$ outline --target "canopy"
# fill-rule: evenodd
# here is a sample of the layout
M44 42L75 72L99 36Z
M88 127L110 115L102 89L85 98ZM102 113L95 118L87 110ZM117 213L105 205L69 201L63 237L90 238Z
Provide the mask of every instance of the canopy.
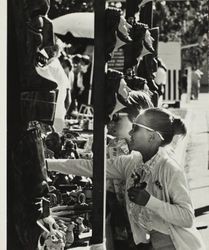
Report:
M67 35L65 34L70 33L76 38L83 38L94 39L94 13L92 12L75 12L77 13L72 13L56 18L53 21L52 19L54 33L62 35Z

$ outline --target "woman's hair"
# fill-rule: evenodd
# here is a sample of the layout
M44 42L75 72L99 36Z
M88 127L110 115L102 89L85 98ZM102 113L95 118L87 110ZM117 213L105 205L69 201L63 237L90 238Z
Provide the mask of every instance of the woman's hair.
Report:
M136 91L132 90L134 91L129 92L129 95L127 99L127 106L129 107L131 106L136 107L136 108L141 110L142 109L146 109L152 107L153 107L153 105L151 101L150 96L146 93L142 91Z
M128 117L131 122L135 122L134 121L140 112L140 110L145 109L152 107L153 107L153 105L151 101L150 96L146 93L142 91L133 91L129 92L128 98L127 96L126 107L119 111L119 113L127 113Z
M158 108L148 108L150 109L146 109L143 113L146 117L149 123L149 127L155 130L160 132L164 138L163 145L169 144L172 140L175 135L181 135L185 136L187 132L186 126L181 118L173 114L167 110Z

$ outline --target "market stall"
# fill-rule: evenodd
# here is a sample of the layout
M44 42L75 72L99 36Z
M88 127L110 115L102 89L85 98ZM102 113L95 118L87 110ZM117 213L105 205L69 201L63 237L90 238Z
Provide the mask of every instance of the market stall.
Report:
M10 7L10 11L18 10L15 16L15 34L19 34L23 24L23 35L16 35L18 52L17 69L16 73L20 72L19 85L17 96L21 93L21 97L18 103L20 107L20 113L17 120L18 126L15 147L11 146L11 164L15 169L14 173L15 184L19 185L15 194L17 207L14 214L14 225L17 232L17 240L20 244L20 249L43 249L47 247L54 247L58 249L82 247L91 247L91 249L105 249L106 185L106 173L105 164L107 140L106 135L106 126L117 112L128 105L131 98L123 91L125 83L123 73L109 69L107 64L113 55L114 51L126 44L132 42L128 31L131 27L125 19L120 9L114 8L105 9L105 1L95 1L95 13L76 13L57 18L52 23L47 15L50 7L48 2L40 0L40 6L30 0L28 4L17 5L14 1ZM92 102L88 96L87 109L82 110L82 105L79 110L75 107L69 120L57 115L58 99L62 107L62 111L66 108L67 96L69 89L65 74L68 67L68 78L71 59L74 66L90 60L83 55L79 56L70 54L63 50L60 57L60 48L66 47L54 36L54 33L63 40L69 31L76 39L86 38L94 41L94 53L91 55L92 59L90 83L93 87ZM73 159L84 158L93 159L93 178L88 178L55 172L47 172L47 165L45 160L49 158L64 159ZM58 117L62 121L62 130L56 131L53 125ZM63 22L68 29L61 30ZM28 235L27 239L21 238L24 234ZM146 7L151 10L150 3ZM25 10L28 15L22 15ZM126 27L124 32L122 22ZM143 94L142 98L149 98ZM73 77L78 76L77 71ZM145 6L142 11L147 11ZM124 97L124 102L120 100ZM28 240L32 237L33 241ZM24 71L25 67L28 71Z

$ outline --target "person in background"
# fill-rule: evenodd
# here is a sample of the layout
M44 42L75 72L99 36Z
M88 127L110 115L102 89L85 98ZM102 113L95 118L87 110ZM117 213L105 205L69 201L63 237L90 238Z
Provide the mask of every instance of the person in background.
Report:
M135 244L151 242L153 250L176 250L206 250L201 237L194 224L194 212L186 178L184 171L175 159L175 155L171 152L165 146L170 144L175 135L186 136L186 128L182 119L165 110L157 108L148 108L139 114L133 124L130 133L131 138L130 145L132 153L128 155L124 155L107 160L106 169L107 178L118 178L126 181L126 185L125 192L126 206ZM49 159L47 162L49 171L56 171L67 174L83 175L91 177L93 164L92 160L86 160L82 159L78 160L60 160Z
M87 105L88 105L88 98L90 86L91 70L91 64L90 57L87 55L82 55L81 62L81 68L80 77L82 81L83 88L81 92L78 96L77 98L78 104L78 108L80 108L82 104Z
M67 113L67 117L70 118L70 117L73 113L73 111L78 111L78 103L77 99L80 93L82 93L82 92L84 88L83 83L80 79L81 67L81 60L82 56L79 54L77 54L73 56L72 55L73 73L73 83L71 91L72 101Z
M82 104L87 104L88 100L88 93L90 85L90 71L88 71L90 63L90 59L88 55L83 55L77 54L72 57L73 71L74 77L72 89L71 93L72 97L72 102L70 108L69 108L67 116L70 117L73 112L77 109L78 112Z
M194 70L192 72L192 82L191 95L191 99L194 100L198 100L199 93L200 89L200 80L203 74L203 72L202 72L198 69Z
M183 94L187 93L187 87L188 83L187 78L187 70L185 70L181 77L181 94Z
M61 49L58 44L55 47L51 48L46 51L44 50L40 51L40 52L47 62L46 65L42 66L37 65L36 68L37 73L45 78L56 82L58 86L57 91L58 89L58 94L55 113L54 123L54 127L56 131L56 132L61 133L64 127L65 127L65 123L64 119L66 114L65 101L67 97L67 90L69 87L69 81L67 76L60 62L59 58L61 54ZM71 95L68 95L68 102L70 105L71 101ZM47 55L49 54L55 54L52 58Z
M65 56L62 56L58 59L60 59L60 62L64 70L67 77L68 77L68 82L69 80L68 86L66 90L66 97L64 101L66 112L66 116L71 103L68 101L72 99L71 96L71 90L73 85L74 77L73 71L72 68L73 68L71 59L69 57Z

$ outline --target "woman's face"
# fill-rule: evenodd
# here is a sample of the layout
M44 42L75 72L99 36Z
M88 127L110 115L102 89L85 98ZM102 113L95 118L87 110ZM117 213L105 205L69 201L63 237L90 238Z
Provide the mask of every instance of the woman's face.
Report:
M131 150L138 151L142 153L142 155L149 151L150 147L150 136L152 132L147 130L147 129L133 125L131 130L130 133L131 138L130 141L130 146ZM149 125L145 115L143 114L142 114L137 117L137 123L139 123L149 127Z

